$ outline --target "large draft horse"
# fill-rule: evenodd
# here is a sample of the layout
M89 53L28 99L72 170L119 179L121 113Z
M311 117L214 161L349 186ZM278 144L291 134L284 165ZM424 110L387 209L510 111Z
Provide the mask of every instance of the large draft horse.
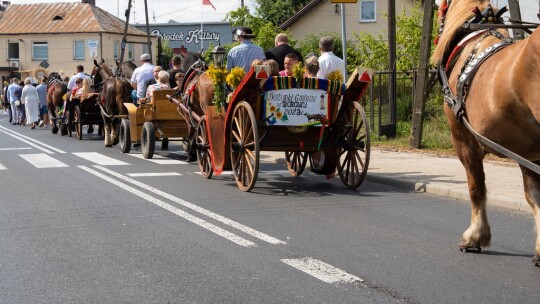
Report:
M54 72L49 75L47 85L47 89L46 100L48 109L51 114L51 118L53 123L52 133L57 134L59 129L57 125L57 119L56 115L58 110L64 107L64 96L67 92L67 86L60 75L60 74ZM62 124L62 135L67 135L67 128L65 124Z
M104 61L98 64L95 60L95 66L92 72L95 87L100 87L100 106L104 124L104 142L106 147L111 147L119 143L118 132L118 128L121 120L120 115L128 115L122 103L131 101L131 85L128 79L113 76L111 69L106 65Z
M463 116L479 134L536 164L540 164L540 101L538 95L540 85L540 30L534 31L530 37L514 43L506 42L507 33L501 30L476 32L462 27L466 21L482 23L482 18L496 15L489 7L489 0L443 0L439 7L439 14L442 18L442 31L431 61L446 67L447 85L458 99L461 95L465 104ZM461 121L450 106L445 106L444 110L447 118L455 151L466 171L471 202L471 223L462 236L459 246L461 250L479 250L490 245L491 236L486 209L486 190L484 170L482 161L487 153L503 156L501 153L477 140ZM540 175L520 164L523 178L525 197L533 211L537 234L533 264L540 267ZM466 75L476 68L476 73L471 76ZM501 43L508 46L499 48Z

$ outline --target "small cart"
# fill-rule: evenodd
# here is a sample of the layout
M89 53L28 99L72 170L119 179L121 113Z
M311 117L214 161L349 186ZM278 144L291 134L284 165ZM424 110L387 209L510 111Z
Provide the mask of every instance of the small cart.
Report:
M174 94L175 90L169 89L167 90L160 90L152 92L152 97L149 101L142 103L137 107L132 103L123 103L128 113L128 119L122 119L119 134L120 148L122 153L129 153L131 149L132 144L140 144L141 146L144 158L149 159L153 157L156 141L161 141L163 150L168 149L169 140L177 139L186 142L189 137L190 129L184 119L176 109L176 105L170 102L166 95Z

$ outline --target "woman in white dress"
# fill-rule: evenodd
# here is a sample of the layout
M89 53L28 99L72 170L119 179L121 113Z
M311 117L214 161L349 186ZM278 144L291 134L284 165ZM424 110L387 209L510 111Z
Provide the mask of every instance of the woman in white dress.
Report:
M39 97L36 88L32 84L31 78L26 78L24 83L25 85L22 91L21 100L24 101L24 105L26 114L26 120L27 124L31 124L31 129L35 129L36 124L39 120Z

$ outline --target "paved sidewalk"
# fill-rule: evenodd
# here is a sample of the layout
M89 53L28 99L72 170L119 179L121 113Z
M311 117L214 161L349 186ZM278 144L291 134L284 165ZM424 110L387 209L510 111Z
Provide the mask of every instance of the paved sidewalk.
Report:
M429 193L462 200L469 201L467 182L464 168L456 157L442 157L426 153L410 152L396 152L372 148L369 167L366 179L371 182L386 184L410 190ZM516 164L491 161L485 161L484 164L488 194L488 205L495 205L529 212L533 212L525 199L521 171ZM276 159L284 157L282 152L260 152L264 155L269 154L267 157Z
M409 152L395 152L378 149L372 149L367 176L368 181L387 184L411 190L423 192L469 201L467 182L465 171L460 161L455 157L442 157L425 153ZM495 205L530 212L532 211L524 196L523 184L520 167L514 163L505 163L493 161L484 161L484 166L488 196L488 205Z

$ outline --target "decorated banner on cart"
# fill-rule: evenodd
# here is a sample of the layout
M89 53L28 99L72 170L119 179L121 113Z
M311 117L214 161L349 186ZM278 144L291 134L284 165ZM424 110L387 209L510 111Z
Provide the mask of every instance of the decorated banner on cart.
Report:
M329 120L329 95L327 91L318 89L314 90L310 89L303 89L291 88L293 89L270 90L265 92L265 116L268 125L295 126L321 126L322 122L327 123Z

